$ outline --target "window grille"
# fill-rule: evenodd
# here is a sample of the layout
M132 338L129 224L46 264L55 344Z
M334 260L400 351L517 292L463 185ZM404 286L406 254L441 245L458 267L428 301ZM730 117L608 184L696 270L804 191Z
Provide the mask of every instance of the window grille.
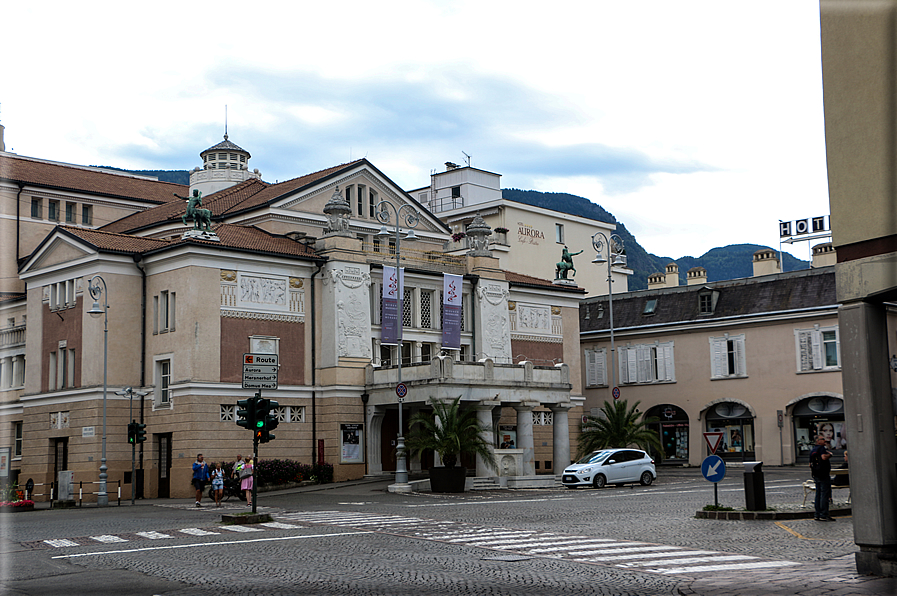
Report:
M232 404L220 404L220 421L229 422L236 422L235 413L236 406Z
M421 295L420 314L421 318L421 327L427 329L432 327L432 319L431 315L432 301L432 292L422 292Z
M413 288L405 287L403 295L403 326L408 327L413 327L413 300L414 292Z

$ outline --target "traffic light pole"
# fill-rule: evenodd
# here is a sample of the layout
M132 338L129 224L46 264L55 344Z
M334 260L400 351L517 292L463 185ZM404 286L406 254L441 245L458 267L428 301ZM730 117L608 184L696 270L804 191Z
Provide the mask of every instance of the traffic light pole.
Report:
M259 445L256 432L253 437L253 459L252 482L252 512L253 514L257 513L257 478L258 456L258 445Z
M134 441L131 443L132 447L132 457L131 480L131 502L132 506L135 505L136 493L136 478L135 474L136 448L137 439L135 435ZM129 394L129 418L133 424L134 421L132 416L133 414L133 394L130 393L130 387L128 388Z

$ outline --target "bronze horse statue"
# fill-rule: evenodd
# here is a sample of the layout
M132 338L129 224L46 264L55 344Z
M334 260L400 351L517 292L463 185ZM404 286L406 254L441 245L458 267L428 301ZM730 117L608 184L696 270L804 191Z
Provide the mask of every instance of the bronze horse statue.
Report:
M565 245L562 254L562 260L556 264L556 279L562 279L566 280L568 272L572 271L574 277L576 272L574 267L572 257L582 253L584 251L580 251L576 253L570 253Z
M182 197L174 193L176 197L187 200L187 208L185 213L182 217L182 222L185 226L188 217L193 219L194 225L194 230L211 232L211 210L202 208L202 196L200 190L194 190L192 197Z

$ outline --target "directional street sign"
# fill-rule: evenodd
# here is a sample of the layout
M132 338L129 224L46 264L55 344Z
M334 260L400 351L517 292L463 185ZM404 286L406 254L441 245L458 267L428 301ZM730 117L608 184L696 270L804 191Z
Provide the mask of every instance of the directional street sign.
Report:
M274 354L243 354L242 387L245 389L277 389L278 385L278 355Z
M711 454L715 454L716 451L719 447L722 441L724 433L722 432L716 431L714 432L704 432L703 436L708 445Z
M724 479L726 472L726 467L724 461L719 456L711 455L703 460L701 467L702 474L706 480L715 483L717 483Z

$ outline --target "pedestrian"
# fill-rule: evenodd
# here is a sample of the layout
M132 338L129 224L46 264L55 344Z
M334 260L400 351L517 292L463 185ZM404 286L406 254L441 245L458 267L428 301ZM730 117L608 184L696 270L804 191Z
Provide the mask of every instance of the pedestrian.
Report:
M248 456L244 459L244 463L240 473L241 475L241 490L245 491L247 505L252 506L253 470L253 460Z
M197 459L193 464L193 476L192 481L193 485L196 490L196 507L201 507L202 493L206 483L209 479L209 467L203 460L203 456L201 453L197 455Z
M213 470L211 474L212 482L212 488L214 492L216 507L220 507L223 494L224 484L224 470L223 470L220 462L218 462Z
M232 467L231 477L235 479L240 479L240 471L244 464L242 455L239 453Z
M810 468L816 486L815 503L815 521L836 521L829 515L829 504L831 496L831 464L830 459L832 454L826 447L826 439L821 433L816 436L816 445L810 453Z

